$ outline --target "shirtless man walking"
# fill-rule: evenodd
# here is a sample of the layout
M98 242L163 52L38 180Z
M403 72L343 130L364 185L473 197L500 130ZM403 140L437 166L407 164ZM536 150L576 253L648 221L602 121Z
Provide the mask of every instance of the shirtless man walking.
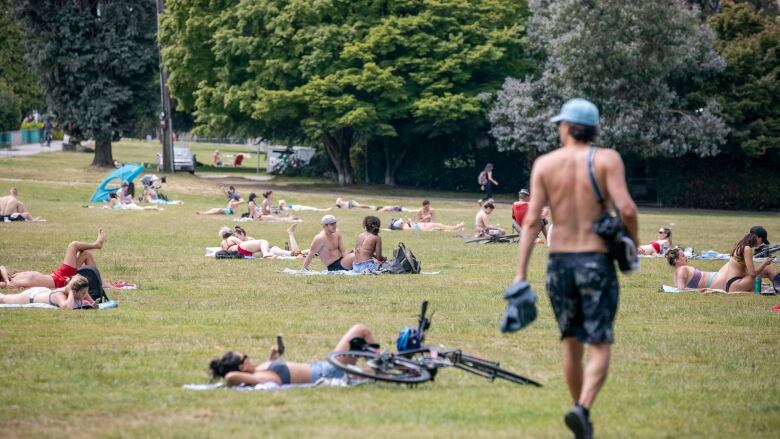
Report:
M527 280L527 270L535 239L541 228L542 207L548 204L555 219L555 238L551 243L547 271L547 291L561 331L564 375L574 406L564 417L565 423L574 433L576 438L589 438L594 435L589 416L593 402L606 380L613 340L613 322L617 311L619 287L613 262L602 239L593 232L593 222L602 214L603 208L597 201L588 176L588 160L591 144L598 132L598 109L590 102L583 99L572 99L564 104L559 115L550 120L557 123L562 147L536 159L531 174L531 199L523 224L515 282ZM594 169L596 180L607 201L615 205L630 236L636 241L638 228L637 209L627 190L624 167L621 157L615 150L594 148ZM583 370L584 343L588 345L588 357Z
M321 218L322 231L315 236L311 244L309 252L304 261L303 270L307 270L311 262L314 255L318 254L322 263L326 266L328 271L347 271L352 270L355 257L354 253L346 253L341 234L337 228L337 220L335 216L331 215L326 215Z
M33 217L26 209L23 203L17 199L18 192L16 188L12 187L9 192L9 195L0 198L0 221L45 221L45 219L38 217Z

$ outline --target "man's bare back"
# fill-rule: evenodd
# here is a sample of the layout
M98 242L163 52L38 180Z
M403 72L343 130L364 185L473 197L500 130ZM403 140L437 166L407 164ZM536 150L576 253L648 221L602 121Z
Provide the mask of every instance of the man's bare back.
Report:
M562 147L537 159L534 165L532 180L534 195L529 211L538 212L541 216L541 208L547 203L550 207L551 213L555 220L555 237L550 244L550 252L606 252L606 247L603 240L593 232L593 222L603 213L603 207L598 202L588 176L588 157L589 145L571 145ZM607 204L613 200L632 204L624 182L624 169L622 161L618 153L610 149L597 148L594 157L594 171L598 185L604 194ZM530 215L534 220L538 221L537 215ZM637 231L628 230L633 236ZM523 222L529 222L528 214ZM534 200L538 206L533 206Z
M6 195L8 196L0 197L0 215L10 215L14 213L24 213L24 205L11 195Z

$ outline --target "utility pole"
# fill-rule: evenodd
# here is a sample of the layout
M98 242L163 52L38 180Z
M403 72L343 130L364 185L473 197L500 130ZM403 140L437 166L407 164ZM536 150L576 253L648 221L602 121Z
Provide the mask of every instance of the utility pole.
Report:
M158 44L161 97L162 110L160 114L160 129L162 146L163 168L163 172L174 172L173 159L174 160L172 135L173 131L171 115L171 106L169 92L167 85L167 75L163 66L163 60L161 51L159 45L160 15L164 12L164 0L157 0L157 20Z

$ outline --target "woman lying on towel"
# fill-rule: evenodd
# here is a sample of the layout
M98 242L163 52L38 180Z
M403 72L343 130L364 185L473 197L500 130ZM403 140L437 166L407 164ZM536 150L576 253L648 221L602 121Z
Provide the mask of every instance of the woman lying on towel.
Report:
M284 199L280 199L278 203L278 207L280 211L293 211L297 212L306 211L316 211L318 212L331 211L333 207L325 208L318 208L304 205L294 204L288 204Z
M641 255L658 255L663 256L672 246L672 231L668 228L660 228L657 232L657 240L654 241L646 245L637 246L637 253Z
M34 287L17 294L0 294L0 304L24 304L43 303L55 306L62 309L72 309L78 307L85 301L94 307L94 302L91 298L88 292L89 283L86 277L77 274L71 278L69 282L63 288L53 289L42 287Z
M4 267L0 266L0 288L30 288L34 287L59 288L65 287L69 280L77 274L78 269L83 265L97 266L93 255L89 250L101 249L105 240L105 233L100 227L96 241L90 243L74 241L68 245L62 264L50 274L46 274L35 271L10 272ZM104 288L110 288L110 286L104 282Z
M757 235L752 233L748 233L736 243L730 255L731 256L727 263L719 270L718 276L723 285L721 288L728 292L733 291L754 291L754 283L756 278L768 278L772 283L776 293L780 293L780 275L777 269L771 266L773 259L772 257L766 258L759 267L755 267L753 259L754 248L763 243L763 239Z
M236 211L237 206L243 203L242 199L235 197L237 198L230 198L226 207L224 208L211 208L207 210L203 211L196 211L196 214L203 215L233 215Z
M718 272L705 272L688 265L688 258L680 247L676 247L667 252L666 257L669 264L675 269L674 274L674 286L679 289L701 289L705 288L712 289L724 289L724 282L719 282Z
M364 231L358 235L355 246L355 258L353 264L353 271L357 273L376 272L379 268L380 264L386 260L382 253L382 241L379 233L381 224L380 219L374 216L366 216L363 221Z
M235 351L227 352L220 358L213 359L209 365L213 379L224 378L227 386L255 385L271 382L279 385L316 383L320 378L334 379L343 378L344 372L324 360L305 363L287 362L279 360L280 354L275 345L271 350L267 361L258 364L250 357L243 353ZM349 351L352 340L357 339L369 343L374 343L375 339L372 333L365 325L356 324L344 335L335 347L334 351ZM338 358L346 364L355 364L348 363L349 359Z
M232 229L228 227L222 227L219 232L219 235L222 240L221 245L222 249L228 251L236 251L245 256L254 256L257 252L264 258L273 258L279 256L293 256L295 257L308 255L308 249L301 252L294 235L294 231L298 224L293 224L287 229L290 250L284 250L278 247L270 245L268 241L261 239L255 239L246 235L246 231L241 226L236 226Z
M440 223L428 222L429 223L415 222L408 218L406 220L400 219L392 219L389 225L389 230L396 230L407 231L411 230L418 231L462 231L464 225L462 222L455 225L448 225Z

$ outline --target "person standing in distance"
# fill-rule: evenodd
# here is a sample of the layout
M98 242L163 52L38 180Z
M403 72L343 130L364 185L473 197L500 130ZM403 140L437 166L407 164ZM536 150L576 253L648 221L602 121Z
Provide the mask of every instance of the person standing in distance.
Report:
M594 148L591 144L598 134L599 114L595 105L586 99L571 99L563 105L559 114L549 121L557 124L562 147L540 157L534 162L531 174L531 195L528 210L523 220L515 282L526 281L528 265L536 237L541 229L541 214L544 206L548 204L555 222L556 235L550 246L546 287L561 333L564 374L574 405L564 418L565 423L574 433L576 438L590 438L594 433L589 417L593 402L606 380L614 338L613 323L617 311L619 288L613 261L602 238L594 233L593 223L604 211L592 188L588 171L589 151L593 148L595 178L607 201L616 207L631 238L636 240L638 228L637 209L627 190L624 166L620 155L612 149ZM588 359L583 369L584 345L588 345Z

